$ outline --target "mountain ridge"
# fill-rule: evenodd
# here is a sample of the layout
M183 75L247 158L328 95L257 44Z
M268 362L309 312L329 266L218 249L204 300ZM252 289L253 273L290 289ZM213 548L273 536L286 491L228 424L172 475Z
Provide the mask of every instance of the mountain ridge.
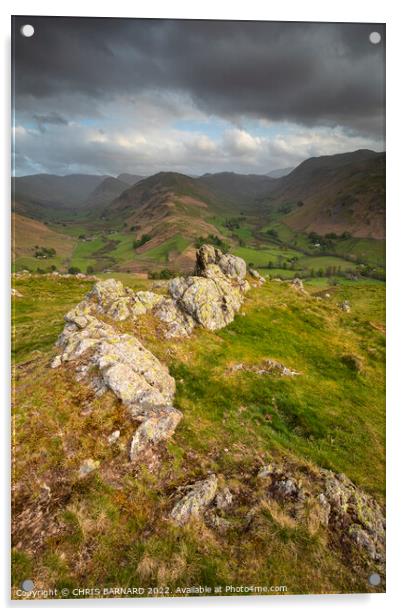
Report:
M57 180L43 173L33 179L36 189L31 197L15 195L14 211L24 217L24 228L34 228L27 218L47 224L55 231L79 240L70 257L72 263L80 267L124 263L126 268L150 272L156 262L169 264L174 270L183 271L190 266L195 250L201 239L215 242L219 246L236 248L252 262L277 263L277 255L272 250L272 242L304 249L310 255L312 248L310 234L342 236L346 233L356 239L366 238L382 242L385 235L385 154L366 150L359 151L307 159L287 175L279 178L270 178L265 175L221 172L195 178L178 172L159 172L130 185L113 176L57 176ZM339 247L341 254L356 259L359 255L374 264L383 262L380 244L360 245L354 243ZM78 186L66 188L67 201L62 201L63 194L57 195L54 186L77 182ZM266 257L262 257L258 250L265 250ZM27 257L35 252L31 246ZM52 238L42 230L43 237ZM49 185L54 192L48 195Z
M385 153L379 153L369 150L358 150L354 152L322 157L316 157L308 159L302 163L287 176L278 179L276 185L269 195L272 204L291 204L299 206L284 216L283 222L296 231L326 233L341 233L346 231L356 237L371 237L375 239L385 239Z

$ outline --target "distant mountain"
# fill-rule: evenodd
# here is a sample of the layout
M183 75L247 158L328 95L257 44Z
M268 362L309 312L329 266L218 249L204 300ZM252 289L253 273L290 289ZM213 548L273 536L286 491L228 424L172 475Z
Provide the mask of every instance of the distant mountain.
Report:
M350 153L312 158L305 161L287 176L278 179L268 195L271 205L288 205L292 211L281 220L295 230L307 232L314 231L321 234L332 232L339 233L347 231L356 237L369 237L382 240L385 236L385 154L367 150L360 150Z
M142 179L142 176L123 173L117 178L105 175L96 175L74 174L63 176L48 174L40 174L13 178L13 197L16 211L22 214L40 220L50 220L68 216L78 211L82 212L86 210L95 213L115 199L122 192Z
M272 188L273 180L266 175L248 174L248 175L229 172L222 172L214 174L206 174L196 179L197 183L206 187L210 190L217 196L223 197L234 202L249 202L262 195Z
M170 240L176 245L180 244L186 246L200 236L206 237L210 234L221 236L219 230L209 221L219 201L205 186L199 184L198 180L182 174L170 172L161 172L139 182L125 191L104 210L104 217L106 224L109 220L115 224L124 222L126 228L138 239L144 236L149 239L135 250L140 255L144 252L153 249ZM175 254L177 262L175 266L183 268L194 259L194 249L192 245L188 253L184 249L181 255Z
M364 150L308 159L288 174L278 178L254 174L220 173L208 174L195 178L180 173L162 172L135 182L137 176L122 173L117 177L94 175L53 176L42 174L14 179L14 210L18 215L15 226L20 259L34 256L35 234L50 246L65 245L65 254L72 250L71 241L60 237L77 218L90 237L96 234L106 237L114 229L124 236L106 243L102 250L103 256L119 247L118 258L144 270L154 267L155 262L171 264L180 272L192 267L196 240L213 235L215 243L230 242L256 248L261 240L260 228L272 222L281 222L294 231L307 233L314 231L320 234L349 232L353 237L380 239L385 238L385 154ZM94 260L99 262L100 256L95 252Z
M133 174L125 173L121 173L121 174L117 176L117 179L121 181L130 186L134 185L135 184L143 179L145 179L145 176L142 176Z
M192 218L195 213L200 214L199 210L205 210L212 197L211 193L204 186L199 186L197 180L182 174L171 172L161 172L141 181L126 190L105 209L105 217L109 219L117 218L147 226L153 224L152 220L169 217L173 213L177 214L179 209L186 216L190 210Z
M268 177L275 178L279 178L289 174L290 173L294 170L294 167L288 167L286 168L276 169L272 170L266 174Z
M130 187L130 184L113 177L106 177L91 193L83 206L86 209L91 213L104 207L111 203L115 199L124 191Z
M39 174L13 178L12 185L13 199L15 207L18 212L40 220L61 214L66 214L70 211L81 207L100 183L108 177L104 175L96 175L74 174L62 176L47 174Z

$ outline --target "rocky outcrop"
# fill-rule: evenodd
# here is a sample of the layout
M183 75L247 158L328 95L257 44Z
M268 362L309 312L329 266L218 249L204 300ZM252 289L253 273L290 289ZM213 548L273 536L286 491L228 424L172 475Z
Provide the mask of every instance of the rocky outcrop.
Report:
M81 304L82 307L86 306L91 310L107 316L117 321L124 321L130 318L135 319L140 316L151 310L162 301L163 296L147 291L142 291L134 292L129 287L124 287L122 283L114 279L109 279L97 282Z
M182 525L188 522L193 517L200 517L214 499L216 495L218 487L218 481L216 475L213 474L205 480L201 480L190 486L187 485L188 493L176 503L171 512L170 516L177 524Z
M131 461L137 460L141 453L146 450L162 441L169 439L173 434L178 424L182 418L182 413L173 407L168 406L158 409L152 409L150 416L143 421L133 436L130 447L130 457Z
M189 334L196 323L210 330L221 329L231 322L241 306L244 294L249 288L249 283L245 280L246 272L246 265L243 259L229 254L223 254L219 249L209 245L204 245L197 251L195 271L193 276L175 278L170 283L168 289L171 301L158 306L155 314L170 325L169 330L169 336Z
M84 301L66 315L66 325L57 342L60 353L53 360L52 367L56 368L66 362L72 362L76 364L77 379L87 379L99 396L109 389L125 405L130 416L140 424L132 439L130 449L130 460L135 461L147 449L172 436L182 416L181 412L172 407L175 390L175 382L164 365L132 335L119 333L111 326L91 315L89 305ZM102 297L104 287L94 290L102 302L98 305L107 306L108 297ZM119 286L110 285L111 290L119 292Z
M283 465L272 463L261 468L258 474L258 478L267 482L266 496L275 501L292 517L310 524L312 515L318 523L333 535L338 545L348 552L352 549L357 550L364 557L376 563L381 567L385 561L385 520L383 512L377 502L354 484L344 474L337 474L325 469L319 469L317 473L310 473L304 468L293 469Z
M78 380L86 379L92 386L99 397L110 389L127 409L130 417L140 424L130 443L130 459L135 462L144 451L171 437L182 417L181 412L172 406L175 390L175 382L166 367L131 334L119 332L113 323L136 319L150 312L164 324L166 338L189 336L197 324L211 330L219 329L230 323L241 306L244 294L249 287L246 277L246 263L237 256L225 254L213 246L204 245L197 251L195 275L171 280L167 288L167 295L146 291L134 291L115 279L99 280L79 304L65 315L65 326L56 344L59 350L50 366L55 369L69 361L75 365Z
M104 386L112 390L125 405L145 404L164 405L171 404L175 390L175 383L165 366L132 335L116 333L113 327L84 312L76 309L65 316L66 325L56 344L60 348L61 352L52 363L55 368L62 363L76 360L85 354L86 360L84 366L80 365L80 372L84 374L95 368L95 385L99 388L99 378Z
M217 266L208 266L204 273L204 277L192 276L185 278L177 278L172 281L169 287L169 292L182 312L188 315L197 323L210 330L216 330L224 327L233 320L236 313L240 308L243 300L241 289L231 284L225 277Z
M178 277L170 281L167 287L167 295L146 291L134 291L126 287L119 281L112 279L97 281L93 288L78 305L75 309L67 315L67 320L89 316L105 316L117 322L129 319L134 320L150 312L165 325L165 338L185 337L190 335L196 324L213 331L224 327L231 322L240 308L245 294L250 286L246 279L246 265L243 259L233 255L225 254L213 246L204 245L197 251L195 275L186 277Z
M227 510L231 506L233 502L233 495L227 486L224 486L216 495L215 502L217 510L223 511Z
M301 374L301 373L289 368L280 362L276 360L272 359L265 359L261 364L257 365L249 365L242 363L231 365L226 372L227 374L234 373L241 371L248 372L253 372L257 374L269 374L275 376L282 376L291 377L296 376Z
M348 300L344 300L340 305L341 310L345 312L350 312L351 308L350 302Z
M218 249L209 245L204 245L197 251L195 271L193 276L175 278L170 283L168 287L169 298L158 304L154 313L163 321L168 324L168 337L188 335L197 324L211 330L216 330L224 327L231 322L241 306L244 294L249 288L249 283L245 280L246 272L246 265L243 259L230 254L224 254Z
M164 365L133 335L119 332L109 321L117 323L129 319L135 320L150 311L165 325L165 337L180 337L189 335L197 324L211 330L220 329L232 321L243 300L243 295L249 286L245 279L246 267L244 260L232 255L225 255L214 247L206 245L197 251L196 276L174 278L169 284L166 295L145 291L133 291L115 279L98 280L92 289L78 305L65 315L65 327L56 344L60 351L50 365L56 369L66 362L74 362L78 380L85 379L91 384L98 396L110 389L126 407L131 418L140 425L132 438L130 446L130 459L135 462L145 450L171 437L182 417L182 413L172 406L175 390L175 382Z
M210 265L216 265L227 278L232 279L241 280L245 278L247 270L245 261L239 257L229 254L225 254L216 247L209 245L204 245L197 251L196 260L196 264L194 274L196 276L205 276L208 270Z
M13 288L11 288L11 296L14 297L23 297L23 296L17 289Z
M301 294L307 294L307 292L304 288L304 285L302 280L298 278L294 278L291 283L291 287Z
M381 563L385 562L385 519L381 509L374 499L355 486L344 474L335 474L329 471L323 471L323 476L325 480L325 494L330 507L329 523L336 530L342 533L344 541L349 541L356 547L365 551L368 557Z
M241 496L236 507L236 499L226 485L218 490L218 480L214 474L183 489L187 492L173 507L170 516L177 524L182 525L202 516L207 524L221 533L233 527L233 523L246 532L254 525L261 507L272 510L274 517L280 510L282 518L304 526L312 533L322 529L336 549L340 549L348 561L356 555L365 563L381 571L385 561L385 519L382 509L374 499L359 488L347 477L322 468L314 469L286 461L278 461L262 466L257 475L247 473L239 485L239 477L233 477L237 485L237 491ZM248 513L243 510L246 497L250 507Z
M257 270L250 268L249 271L250 276L255 279L254 285L260 286L265 283L265 278L262 276L260 274Z

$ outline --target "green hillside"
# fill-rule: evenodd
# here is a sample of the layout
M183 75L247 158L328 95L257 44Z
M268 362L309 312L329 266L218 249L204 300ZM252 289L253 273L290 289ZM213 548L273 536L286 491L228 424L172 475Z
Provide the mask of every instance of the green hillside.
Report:
M257 483L248 492L241 486L263 464L283 456L311 469L321 466L344 473L383 504L385 485L384 342L384 285L380 282L342 282L335 287L306 284L311 296L300 295L284 283L272 282L250 291L241 312L229 326L215 333L197 328L191 338L175 341L155 337L154 323L145 317L134 326L134 332L169 369L178 386L175 402L185 415L174 436L162 452L161 462L152 470L139 466L134 474L127 466L125 444L132 428L112 395L98 399L68 371L49 371L55 341L63 326L63 315L78 303L94 283L41 276L15 279L12 283L23 296L15 298L14 333L15 388L14 393L15 460L14 479L16 486L29 486L30 493L41 495L38 478L44 478L60 504L59 520L65 529L56 538L51 534L35 558L17 546L13 555L14 580L44 578L55 588L137 586L176 586L241 584L246 580L269 580L273 585L286 583L289 593L375 592L338 546L327 545L325 532L293 521L266 503L258 512L257 525L245 526L243 522L255 494L260 494ZM212 532L201 520L179 529L166 520L174 491L186 481L204 476L211 470L225 478L238 503L230 517L234 527L228 533ZM289 379L246 372L231 373L230 367L239 363L258 365L269 356L300 372L299 376ZM87 457L100 461L99 469L84 480L76 478L76 470ZM123 274L119 275L134 289L149 287L150 282ZM118 426L122 433L122 445L108 445L107 436ZM342 312L337 305L346 298L352 305L351 313ZM319 301L312 296L317 292L331 296Z
M25 212L25 216L17 215L16 242L24 246L24 251L17 251L13 266L14 270L47 271L52 267L64 272L72 268L100 273L108 270L143 273L154 272L166 265L174 272L190 271L195 248L202 242L213 243L278 276L289 277L289 272L306 279L324 275L385 279L384 173L385 154L362 150L349 153L308 159L285 176L277 178L260 175L228 173L207 174L196 178L173 172L162 172L146 178L124 176L131 186L117 178L101 176L28 176L15 182L22 201L15 203L16 210ZM24 229L41 225L43 238L40 248L56 250L56 254L36 256L38 241ZM55 192L58 196L54 205L48 200ZM54 210L47 217L44 204ZM55 238L60 239L55 248Z

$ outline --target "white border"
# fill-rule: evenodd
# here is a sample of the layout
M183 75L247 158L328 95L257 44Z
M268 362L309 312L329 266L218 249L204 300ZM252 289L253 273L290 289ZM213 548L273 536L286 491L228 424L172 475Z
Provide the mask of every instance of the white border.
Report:
M7 507L2 507L1 591L0 595L3 606L21 613L28 609L64 609L76 613L100 610L132 609L139 613L174 612L187 609L197 612L207 609L214 613L226 608L239 615L243 609L252 609L256 614L295 611L302 616L320 612L352 614L378 615L379 610L390 610L400 603L398 593L400 584L402 543L401 537L402 505L400 472L402 461L400 385L402 365L400 357L402 304L400 278L401 258L398 248L402 241L401 208L401 155L402 145L401 122L401 82L400 75L402 28L401 5L391 0L374 1L364 0L339 0L335 3L326 3L321 0L284 0L272 3L265 1L252 0L236 5L232 2L204 0L194 7L189 1L153 1L141 4L118 0L102 5L95 1L71 0L67 3L55 3L49 0L17 1L4 0L2 6L1 32L2 54L1 70L3 86L1 100L4 140L0 151L2 180L2 253L0 261L2 288L1 314L4 320L0 329L1 341L1 365L3 404L3 461L2 486L3 503L9 502L9 423L8 419L9 327L9 220L10 152L9 148L10 118L9 88L10 78L10 14L45 15L242 19L297 21L387 22L387 292L387 315L388 337L387 370L388 387L387 402L387 506L388 510L387 595L295 596L245 598L146 600L81 601L43 602L9 602L9 517Z

